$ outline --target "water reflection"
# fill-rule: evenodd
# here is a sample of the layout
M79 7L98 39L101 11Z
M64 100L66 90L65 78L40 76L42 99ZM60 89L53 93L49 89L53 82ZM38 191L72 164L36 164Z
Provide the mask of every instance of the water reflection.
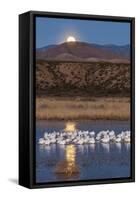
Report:
M125 143L125 147L127 151L130 151L130 145L132 144L128 143Z
M75 162L76 153L76 149L74 145L68 145L66 148L66 159L70 164L74 164Z
M65 129L64 130L64 131L69 132L73 132L77 130L76 127L76 123L74 122L67 122L66 125Z
M78 145L77 147L78 151L80 154L84 154L84 145Z
M79 174L79 168L76 163L76 147L73 145L68 145L67 147L66 145L65 154L65 160L62 161L57 164L55 171L56 174L59 179L64 179L77 178Z
M117 143L115 144L119 153L121 153L122 144L121 143Z
M41 145L39 147L39 151L42 152L48 151L47 152L47 154L51 153L51 146Z
M110 144L108 143L101 143L101 145L106 153L109 153L110 151Z
M96 151L95 150L95 144L90 144L89 147L92 152Z

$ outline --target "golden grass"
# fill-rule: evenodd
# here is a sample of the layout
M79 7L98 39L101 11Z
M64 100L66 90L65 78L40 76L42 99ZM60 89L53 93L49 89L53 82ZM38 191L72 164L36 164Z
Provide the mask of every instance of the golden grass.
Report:
M40 120L42 119L49 120L70 120L85 119L90 120L88 119L95 120L101 119L110 120L129 120L130 118L130 99L126 97L122 98L113 97L111 98L106 97L92 98L87 99L81 98L70 99L70 100L66 98L44 97L37 97L36 100L36 118Z

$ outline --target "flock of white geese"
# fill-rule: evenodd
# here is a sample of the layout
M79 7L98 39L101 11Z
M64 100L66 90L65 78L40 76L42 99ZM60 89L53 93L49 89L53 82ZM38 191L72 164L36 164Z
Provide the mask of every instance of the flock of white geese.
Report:
M122 131L121 133L117 134L112 130L112 131L107 130L105 131L101 131L96 134L94 131L82 131L64 132L66 131L60 132L56 132L56 131L48 133L49 132L45 132L43 138L40 138L38 142L38 144L43 145L59 144L60 145L73 144L77 145L90 144L94 144L98 142L105 143L130 143L131 141L131 136L130 131Z

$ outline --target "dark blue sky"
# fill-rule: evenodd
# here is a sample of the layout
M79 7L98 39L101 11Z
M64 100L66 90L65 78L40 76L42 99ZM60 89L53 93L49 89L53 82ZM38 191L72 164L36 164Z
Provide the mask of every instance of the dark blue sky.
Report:
M37 48L53 44L57 44L65 42L67 37L71 35L75 37L77 41L81 41L85 42L101 44L112 44L121 45L130 44L130 23L125 22L114 22L100 21L84 20L53 18L40 17L36 17L36 48Z

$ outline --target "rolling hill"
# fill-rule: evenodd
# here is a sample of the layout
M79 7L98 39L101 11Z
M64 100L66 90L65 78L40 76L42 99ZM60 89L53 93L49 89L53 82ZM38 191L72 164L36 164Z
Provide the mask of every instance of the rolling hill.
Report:
M41 95L66 96L130 96L130 64L124 63L120 63L98 62L79 62L53 61L37 60L36 65L36 91L37 95Z
M36 59L48 60L67 61L81 61L85 62L89 61L96 62L102 61L106 62L119 63L129 63L130 61L130 46L128 45L121 46L113 45L105 45L93 44L84 42L80 42L76 41L77 42L67 42L57 45L51 45L36 49Z

